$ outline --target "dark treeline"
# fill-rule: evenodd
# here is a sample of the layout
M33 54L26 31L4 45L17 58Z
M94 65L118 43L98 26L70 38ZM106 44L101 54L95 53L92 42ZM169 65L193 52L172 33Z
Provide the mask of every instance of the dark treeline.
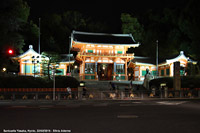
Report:
M199 53L200 45L200 8L198 0L185 0L185 3L180 6L174 7L173 8L169 7L156 9L157 8L148 9L142 12L135 12L131 10L118 11L113 21L111 21L112 16L110 16L109 20L91 16L85 12L81 12L80 10L64 10L61 12L54 12L43 14L41 16L41 51L53 51L59 53L68 53L69 39L72 30L76 30L92 32L101 32L112 33L118 31L118 33L132 33L136 41L141 43L141 47L133 49L131 47L128 52L133 52L137 55L155 57L156 43L157 39L159 42L159 57L170 57L179 54L180 51L184 51L187 55L196 60L200 60L200 51ZM6 48L13 47L16 51L16 53L21 53L28 48L30 44L34 45L35 50L37 50L39 32L38 23L38 19L31 20L31 9L25 0L2 0L0 6L0 48L2 53ZM1 57L2 62L6 64L3 55ZM118 19L116 19L117 15Z

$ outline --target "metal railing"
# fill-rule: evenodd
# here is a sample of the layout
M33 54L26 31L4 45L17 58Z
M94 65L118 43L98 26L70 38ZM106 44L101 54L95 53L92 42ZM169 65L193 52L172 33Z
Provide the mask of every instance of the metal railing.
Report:
M117 91L85 91L87 92L80 91L64 92L56 92L55 100L125 100L144 99L153 99L158 98L162 99L166 98L170 99L171 98L175 98L179 99L186 98L200 98L200 90L185 90L175 91L169 90L145 91L125 91L119 90ZM23 92L19 93L7 92L3 92L5 93L0 93L0 100L52 100L53 96L53 93L51 92L34 92L36 93L30 92Z
M78 55L76 56L96 56L100 57L103 56L116 57L132 57L135 55L133 54L122 54L116 53L118 54L114 53L90 53L82 52L78 52Z

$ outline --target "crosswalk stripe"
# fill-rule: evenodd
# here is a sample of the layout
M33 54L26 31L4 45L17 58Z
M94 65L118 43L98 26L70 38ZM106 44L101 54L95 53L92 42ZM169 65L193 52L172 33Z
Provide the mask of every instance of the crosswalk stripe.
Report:
M186 103L188 101L160 101L162 102L157 102L158 104L165 105L178 105Z

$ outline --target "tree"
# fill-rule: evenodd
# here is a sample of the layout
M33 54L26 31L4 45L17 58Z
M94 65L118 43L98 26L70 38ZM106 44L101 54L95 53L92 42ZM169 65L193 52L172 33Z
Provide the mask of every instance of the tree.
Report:
M196 64L190 63L186 64L188 65L186 71L188 76L192 76L199 75L200 69L199 71L199 66Z
M187 5L181 13L179 23L180 30L184 33L185 37L187 40L188 41L184 43L190 46L189 52L188 53L194 58L198 60L200 60L200 55L199 51L200 47L200 40L199 36L200 32L200 24L199 26L200 20L200 16L199 18L200 11L199 6L199 2L195 0L190 0Z
M44 72L41 72L45 75L48 75L48 79L50 80L50 75L53 69L53 66L54 68L56 64L59 63L60 59L60 55L58 53L54 52L42 52L42 55L44 59L42 61L42 71Z
M64 12L63 15L63 21L64 23L69 29L74 30L79 30L83 29L86 25L86 22L83 16L80 12L76 11L66 11L68 12Z
M35 45L33 46L37 48L38 44L39 30L38 26L31 20L31 21L26 23L23 27L23 34L22 32L25 42L25 43Z
M14 51L13 57L14 56L24 51L22 49L25 44L25 36L24 32L26 28L25 28L28 22L28 17L30 13L30 9L27 3L22 0L1 0L0 3L0 47L1 51L0 62L1 60L0 68L6 66L8 71L12 71L17 68L17 65L13 65L13 64L9 57L11 57L6 54L7 49L12 48ZM15 68L13 67L16 66Z
M1 49L5 49L5 47L10 46L14 47L17 51L22 52L22 48L24 45L24 38L22 34L23 30L23 27L27 22L30 11L30 9L27 3L22 0L2 0L0 4L0 27L1 31L0 32L0 47Z
M132 33L134 37L135 41L140 41L142 40L143 30L143 26L141 25L136 17L132 17L131 15L126 13L122 13L121 15L122 27L122 31L124 34L128 34Z

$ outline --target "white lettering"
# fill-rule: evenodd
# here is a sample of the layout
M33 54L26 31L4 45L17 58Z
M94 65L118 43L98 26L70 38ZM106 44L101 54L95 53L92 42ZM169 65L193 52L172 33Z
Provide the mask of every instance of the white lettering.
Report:
M17 132L22 133L26 133L28 131L25 130L17 129Z
M11 133L16 132L17 132L17 131L13 129L11 130L2 129L4 130L2 131L6 133L7 132Z

